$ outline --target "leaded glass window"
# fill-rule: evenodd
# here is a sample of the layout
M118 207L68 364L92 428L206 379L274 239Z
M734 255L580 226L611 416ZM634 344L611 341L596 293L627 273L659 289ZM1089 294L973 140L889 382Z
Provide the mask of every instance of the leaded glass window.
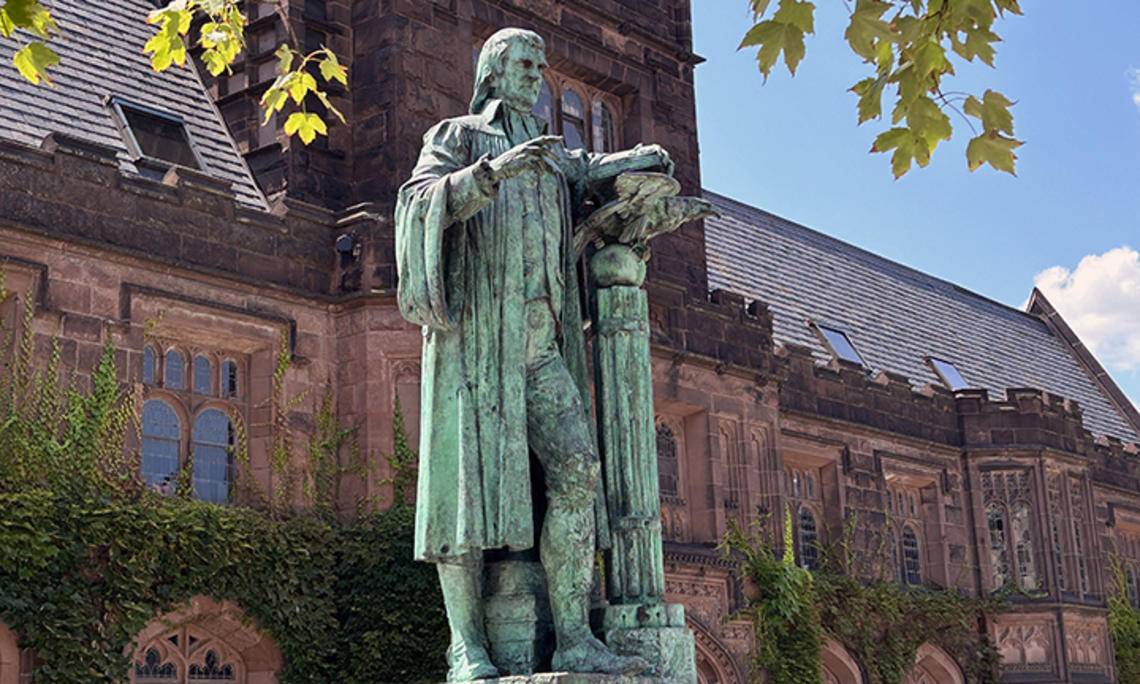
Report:
M567 88L562 91L562 105L561 109L562 133L566 148L571 149L585 148L586 144L585 110L581 98L573 89Z
M996 504L990 506L987 510L987 522L989 534L989 543L992 585L994 589L1004 586L1010 579L1007 541L1006 537L1007 523L1004 510Z
M226 503L229 499L230 487L232 482L234 431L228 416L218 409L208 409L200 414L195 422L193 432L193 482L195 497L201 500L217 503Z
M536 116L546 121L548 124L553 125L553 99L550 85L544 78L537 103L531 111Z
M135 661L134 673L137 681L158 681L177 680L176 666L170 662L163 662L162 657L158 650L153 647L147 650L142 661Z
M1062 546L1062 541L1060 533L1058 520L1060 515L1058 511L1054 510L1050 521L1051 529L1053 552L1053 557L1058 588L1062 590L1066 589L1065 572L1065 567Z
M905 582L910 585L922 585L921 570L921 554L917 536L910 525L904 525L902 532L903 566Z
M670 426L664 422L660 422L657 427L656 434L656 444L658 460L658 468L660 495L665 496L679 496L679 468L676 436Z
M802 498L803 494L803 485L801 473L797 470L792 470L793 495L797 498Z
M1080 520L1074 519L1073 525L1074 544L1078 569L1079 585L1082 593L1088 593L1089 589L1087 568L1084 553L1081 531L1081 525Z
M608 105L598 99L593 102L593 151L598 152L613 152L616 148L616 139L614 117Z
M164 385L167 389L178 390L184 389L184 360L182 355L177 349L171 349L166 352L164 363Z
M193 367L193 391L198 394L209 395L213 395L212 365L209 359L203 355L198 355L194 358Z
M236 362L232 360L225 360L222 365L222 379L223 387L222 396L226 398L235 398L239 396L239 377L238 366Z
M818 537L816 521L813 513L807 506L802 506L799 510L798 536L801 567L811 570L817 569L818 561Z
M146 384L155 384L156 370L156 357L154 349L149 345L145 345L143 352L143 382Z
M142 414L141 474L148 486L162 493L173 493L175 476L179 468L179 458L181 443L181 424L177 413L167 402L160 399L151 399L144 403Z
M1026 590L1033 590L1037 588L1038 583L1030 525L1029 508L1024 502L1018 502L1013 505L1011 513L1011 533L1015 547L1020 588Z
M234 669L232 665L220 663L217 653L213 650L208 650L205 655L204 664L191 664L188 671L188 681L234 681Z

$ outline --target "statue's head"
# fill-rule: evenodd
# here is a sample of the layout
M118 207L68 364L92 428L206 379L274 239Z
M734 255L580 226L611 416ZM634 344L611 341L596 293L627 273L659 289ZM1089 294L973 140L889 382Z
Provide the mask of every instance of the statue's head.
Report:
M539 35L531 31L515 28L507 28L498 31L486 40L481 50L476 71L476 85L470 108L471 113L476 114L481 112L490 98L500 99L508 106L520 111L529 112L538 101L543 82L542 71L547 65L544 41Z

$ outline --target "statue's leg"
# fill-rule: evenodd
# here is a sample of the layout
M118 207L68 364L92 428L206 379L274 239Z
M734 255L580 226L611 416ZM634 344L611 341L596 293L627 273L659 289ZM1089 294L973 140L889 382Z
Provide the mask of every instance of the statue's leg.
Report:
M457 558L452 562L438 562L437 567L451 634L451 639L447 654L449 666L448 682L463 682L500 676L498 671L491 662L485 633L482 588L483 565L481 551Z
M600 470L599 458L590 435L590 427L577 389L562 358L555 353L529 364L527 376L528 442L543 466L549 503L541 533L540 556L546 573L557 644L552 666L556 670L618 674L634 674L646 668L646 662L638 657L627 657L614 654L592 635L588 624L589 593L592 581L595 549L595 518L594 505Z

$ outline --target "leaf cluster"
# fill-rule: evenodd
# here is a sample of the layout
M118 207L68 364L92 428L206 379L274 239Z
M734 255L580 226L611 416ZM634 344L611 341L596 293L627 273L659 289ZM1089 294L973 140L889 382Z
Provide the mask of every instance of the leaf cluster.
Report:
M59 57L46 43L55 35L59 35L59 28L46 7L36 0L6 0L0 7L0 36L7 38L15 37L21 43L13 57L13 64L23 76L34 84L39 84L41 80L50 85L52 81L47 72L48 68L59 64ZM33 40L25 44L16 29L20 29L38 40Z
M1022 14L1017 0L855 0L844 36L853 52L873 68L873 73L850 88L858 97L858 123L883 116L883 91L894 88L891 128L875 137L871 152L892 152L892 172L898 179L915 164L925 168L939 142L950 139L954 130L947 109L958 112L975 134L965 150L970 171L984 164L1013 175L1016 156L1013 151L1023 143L1015 138L1009 108L1013 103L997 91L987 90L982 97L943 91L942 79L955 74L950 52L967 62L976 60L993 67L996 43L1002 39L992 30L995 19L1007 13ZM755 24L744 37L740 47L756 47L759 68L766 78L782 52L787 67L792 75L805 54L803 35L813 32L814 4L797 0L781 0L772 18L758 21L768 9L771 0L751 0ZM981 122L981 133L976 131L970 117Z
M342 86L347 86L347 68L339 64L335 54L325 46L308 54L303 54L282 43L275 54L279 61L279 75L262 96L261 104L265 113L264 124L270 121L274 113L281 111L290 99L302 109L289 115L283 127L287 135L297 134L306 145L312 142L318 134L327 135L327 124L319 114L307 111L305 103L309 94L315 96L324 108L345 123L344 115L332 105L325 91L320 90L310 67L316 67L325 83L338 83Z

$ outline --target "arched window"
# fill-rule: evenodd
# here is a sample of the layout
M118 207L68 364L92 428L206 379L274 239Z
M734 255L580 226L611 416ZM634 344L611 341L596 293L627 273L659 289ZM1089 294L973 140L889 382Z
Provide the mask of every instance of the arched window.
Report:
M239 396L239 379L238 366L236 362L232 360L227 360L222 363L222 396L225 398L235 398Z
M991 505L987 510L987 522L989 537L991 576L994 590L1003 586L1010 580L1006 531L1008 527L1004 510L999 505Z
M906 511L904 499L904 496L902 492L896 492L896 499L897 509L900 516L906 515Z
M204 664L191 664L188 671L188 680L195 681L234 681L234 667L229 664L221 664L217 653L211 649L206 652L204 659Z
M792 472L793 494L796 498L802 498L803 494L803 486L801 472L794 468Z
M804 479L805 487L805 493L807 498L811 499L815 499L815 481L813 475L807 472Z
M169 349L165 355L164 368L164 386L169 389L176 390L184 389L184 376L185 372L183 356L177 349Z
M585 112L581 98L574 89L566 88L562 93L561 117L562 121L562 133L567 149L575 149L584 148L586 139Z
M177 679L177 673L175 664L171 662L163 662L162 656L156 648L152 647L146 650L143 662L135 661L135 682L168 681L173 681Z
M532 114L544 120L553 127L553 101L551 89L547 80L543 79L542 85L538 101L532 110Z
M234 431L228 416L220 410L209 409L202 412L195 421L192 438L193 444L193 482L195 497L201 500L218 503L228 503L232 476L232 449L234 442Z
M908 496L909 508L909 513L912 517L916 515L916 500L913 494Z
M181 426L179 417L173 408L165 401L158 399L151 399L144 403L142 415L141 475L149 486L163 493L173 493L175 475L179 468L179 459L181 440Z
M800 566L810 570L816 569L818 562L818 538L816 521L813 513L806 505L799 508L798 534Z
M143 352L143 382L146 384L155 384L156 370L156 357L154 349L149 345L145 345Z
M903 569L905 582L910 585L922 585L921 570L921 556L919 544L916 534L910 525L904 525L902 533Z
M613 152L616 148L616 133L614 116L609 106L600 100L595 100L593 104L593 152Z
M1019 585L1024 590L1035 590L1038 585L1031 531L1030 530L1029 508L1026 503L1019 501L1013 505L1011 513L1011 527L1010 532L1013 538L1017 563Z
M208 395L213 395L212 369L212 365L209 359L203 355L198 355L194 358L193 367L193 391L197 394Z
M679 470L676 437L670 427L664 422L660 422L657 427L656 434L656 443L658 462L660 496L679 496Z

